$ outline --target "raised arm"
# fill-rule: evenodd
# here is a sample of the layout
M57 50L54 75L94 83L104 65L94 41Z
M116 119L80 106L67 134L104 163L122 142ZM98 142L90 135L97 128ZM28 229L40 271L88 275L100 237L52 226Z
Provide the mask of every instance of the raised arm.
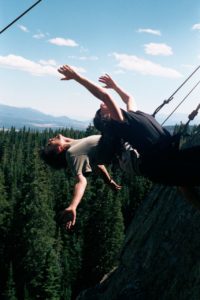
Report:
M69 66L68 65L64 65L58 69L58 72L65 76L60 80L69 80L73 79L74 80L83 86L89 91L97 98L106 104L110 112L112 120L113 119L119 121L123 121L123 115L120 109L115 102L107 92L101 87L95 84L86 78L77 73L76 71Z
M126 105L127 111L136 111L137 109L135 99L130 95L125 92L122 88L118 86L114 80L107 74L104 75L99 77L99 82L105 84L104 88L111 89L113 89L121 98Z

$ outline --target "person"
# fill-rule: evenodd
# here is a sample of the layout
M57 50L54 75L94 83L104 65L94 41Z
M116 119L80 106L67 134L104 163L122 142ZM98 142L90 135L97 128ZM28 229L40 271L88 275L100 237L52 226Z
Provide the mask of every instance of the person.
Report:
M104 88L108 89L112 89L120 96L122 100L126 105L126 110L129 111L137 111L135 100L133 97L128 94L120 87L117 84L108 74L99 77L99 82L103 83L104 84ZM125 151L123 152L124 156L122 155L122 162L120 159L119 162L120 166L123 171L127 171L128 177L132 179L135 173L139 173L136 168L137 164L137 158L139 157L139 153L128 144L126 144L126 149L128 148L129 151ZM196 209L200 210L200 195L197 188L192 186L177 186L177 189L180 194L193 205ZM134 162L130 155L133 151L133 150L136 152L134 156ZM98 118L94 119L94 125L96 120L96 127L98 127ZM100 104L101 110L105 108L103 104ZM132 168L134 164L135 168ZM101 131L101 128L98 129Z
M177 140L163 127L157 122L153 116L138 110L134 111L130 110L126 111L120 108L111 96L106 91L106 89L94 83L81 75L68 65L64 65L58 69L58 72L64 76L61 80L74 80L84 87L103 103L97 112L94 119L94 123L101 132L106 132L106 136L109 137L114 136L115 138L122 139L130 144L133 148L137 150L140 156L137 162L140 175L145 176L154 182L167 185L184 186L190 186L199 185L200 181L199 165L200 161L200 146L184 149L180 149ZM105 83L105 78L100 77L100 81Z
M65 168L70 168L75 177L76 181L72 198L71 202L67 208L65 208L60 217L62 222L67 230L72 228L75 224L76 220L76 214L77 208L80 202L83 197L87 184L87 176L93 171L97 170L103 176L104 182L108 184L112 189L117 191L121 189L121 186L116 183L111 177L106 168L102 163L102 161L98 156L98 144L101 137L100 135L92 135L84 138L78 139L73 139L59 134L54 137L49 139L48 143L40 153L41 157L47 164L56 169ZM104 159L106 162L106 157Z

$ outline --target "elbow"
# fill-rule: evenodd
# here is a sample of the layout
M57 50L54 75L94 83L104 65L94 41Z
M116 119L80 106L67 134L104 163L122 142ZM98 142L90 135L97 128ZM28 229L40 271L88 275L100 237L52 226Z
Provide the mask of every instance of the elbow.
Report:
M82 187L86 188L87 184L87 180L85 176L81 175L79 178L79 183L80 183Z
M81 174L79 175L77 175L76 180L77 183L82 185L83 186L87 186L87 180L85 176Z
M86 189L87 185L87 180L84 176L84 183L83 183Z
M109 105L112 101L111 97L110 96L110 95L105 92L103 95L103 101L106 105L110 106Z

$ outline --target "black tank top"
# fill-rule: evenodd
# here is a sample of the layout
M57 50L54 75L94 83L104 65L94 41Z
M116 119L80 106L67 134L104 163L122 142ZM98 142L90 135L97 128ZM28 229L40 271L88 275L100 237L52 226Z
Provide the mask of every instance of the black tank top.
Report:
M125 142L129 142L131 146L137 150L140 154L144 154L151 150L155 145L164 146L171 136L169 132L162 127L155 119L154 117L150 115L140 111L133 112L133 111L127 112L123 110L122 111L124 118L123 122L111 120L108 125L110 133L114 134L115 137L122 138Z

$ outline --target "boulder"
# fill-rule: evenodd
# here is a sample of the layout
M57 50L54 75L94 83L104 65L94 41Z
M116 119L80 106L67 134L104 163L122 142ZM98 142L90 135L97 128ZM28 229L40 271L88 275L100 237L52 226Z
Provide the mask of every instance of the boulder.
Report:
M119 257L119 262L118 266L103 278L101 282L97 285L80 293L76 300L179 300L196 300L200 299L200 211L184 198L182 194L178 191L176 187L167 187L156 185L145 199L137 210L131 224L127 230L125 239ZM195 190L199 193L198 189Z

